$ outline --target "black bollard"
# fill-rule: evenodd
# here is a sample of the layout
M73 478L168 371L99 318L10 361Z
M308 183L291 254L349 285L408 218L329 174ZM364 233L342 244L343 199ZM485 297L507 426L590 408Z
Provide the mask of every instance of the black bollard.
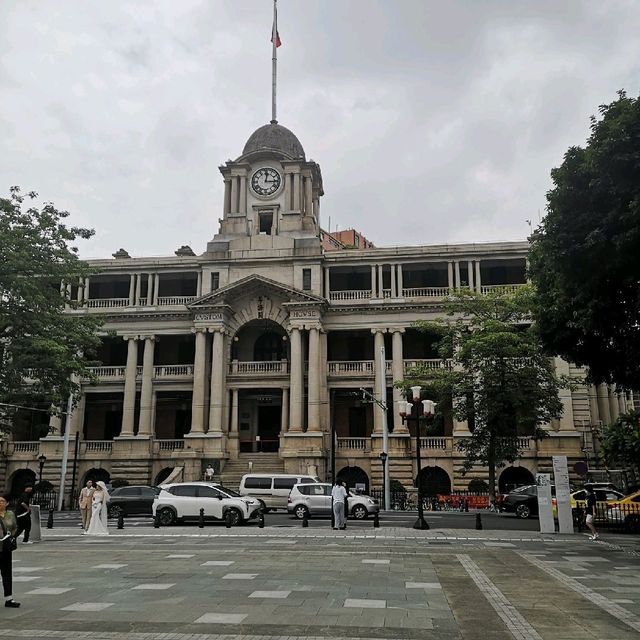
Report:
M53 509L49 509L49 513L47 521L47 525L46 525L48 529L52 529L54 526L54 511Z
M260 510L258 518L259 522L259 528L264 528L265 524L265 520L263 511L261 510Z
M468 513L469 511L469 503L468 499L465 499L464 504L464 511Z
M198 527L200 528L204 528L204 522L205 524L204 515L204 508L200 508L199 512Z
M482 530L483 528L481 519L481 515L478 511L478 513L476 513L476 518L475 529L478 530Z
M379 515L377 511L375 514L374 512L373 524L374 528L379 528L380 525L379 520Z
M122 512L119 512L117 520L117 529L124 529L124 517Z
M232 515L230 511L227 511L226 515L225 516L225 524L226 528L231 528L232 524Z
M160 528L160 520L157 510L156 513L154 517L154 522L153 527L157 529L158 528Z
M303 528L307 528L309 526L308 523L308 515L306 511L302 519L302 526Z

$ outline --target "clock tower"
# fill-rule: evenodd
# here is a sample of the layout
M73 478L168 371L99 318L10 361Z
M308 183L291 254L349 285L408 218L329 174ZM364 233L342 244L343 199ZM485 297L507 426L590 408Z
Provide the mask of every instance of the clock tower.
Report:
M235 161L228 161L219 168L224 180L223 216L220 220L219 233L208 243L207 252L214 254L235 250L293 249L308 252L320 252L319 204L323 192L321 171L318 164L306 158L303 147L293 132L274 121L259 128L248 139L240 156Z

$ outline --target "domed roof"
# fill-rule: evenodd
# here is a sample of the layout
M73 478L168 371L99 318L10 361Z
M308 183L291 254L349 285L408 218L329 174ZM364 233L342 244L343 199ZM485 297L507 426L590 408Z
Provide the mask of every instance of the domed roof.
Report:
M260 127L250 136L243 150L243 156L261 151L278 151L285 155L290 159L305 157L305 152L298 138L288 129L272 121L271 123Z

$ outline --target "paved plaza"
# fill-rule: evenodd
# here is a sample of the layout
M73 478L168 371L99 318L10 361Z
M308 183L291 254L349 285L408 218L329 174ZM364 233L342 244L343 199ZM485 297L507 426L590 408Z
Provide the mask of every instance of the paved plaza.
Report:
M20 610L5 609L0 637L149 640L224 640L252 638L371 638L444 639L465 638L500 639L600 639L623 640L640 637L640 545L635 538L617 536L596 544L581 536L543 536L536 533L446 530L418 532L408 529L364 529L342 532L327 530L241 527L236 529L179 527L163 529L143 528L113 532L109 538L89 538L68 527L43 532L43 542L19 549L15 556L15 595L22 603Z

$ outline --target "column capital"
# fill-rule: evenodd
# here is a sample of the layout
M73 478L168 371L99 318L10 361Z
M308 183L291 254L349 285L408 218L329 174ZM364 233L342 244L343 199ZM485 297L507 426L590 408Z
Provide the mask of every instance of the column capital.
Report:
M380 333L386 333L390 330L388 328L376 327L375 328L371 328L371 333L375 335L375 334Z
M130 334L126 334L121 336L124 341L129 341L131 340L136 341L140 340L140 336L138 335Z
M144 335L139 335L138 338L140 340L145 340L145 341L149 340L154 342L160 339L157 336L153 334L146 334Z
M393 334L398 333L402 334L406 332L406 328L404 327L389 327L387 330L388 332Z
M197 334L200 333L206 334L208 331L209 330L205 327L193 327L190 329L191 333Z

